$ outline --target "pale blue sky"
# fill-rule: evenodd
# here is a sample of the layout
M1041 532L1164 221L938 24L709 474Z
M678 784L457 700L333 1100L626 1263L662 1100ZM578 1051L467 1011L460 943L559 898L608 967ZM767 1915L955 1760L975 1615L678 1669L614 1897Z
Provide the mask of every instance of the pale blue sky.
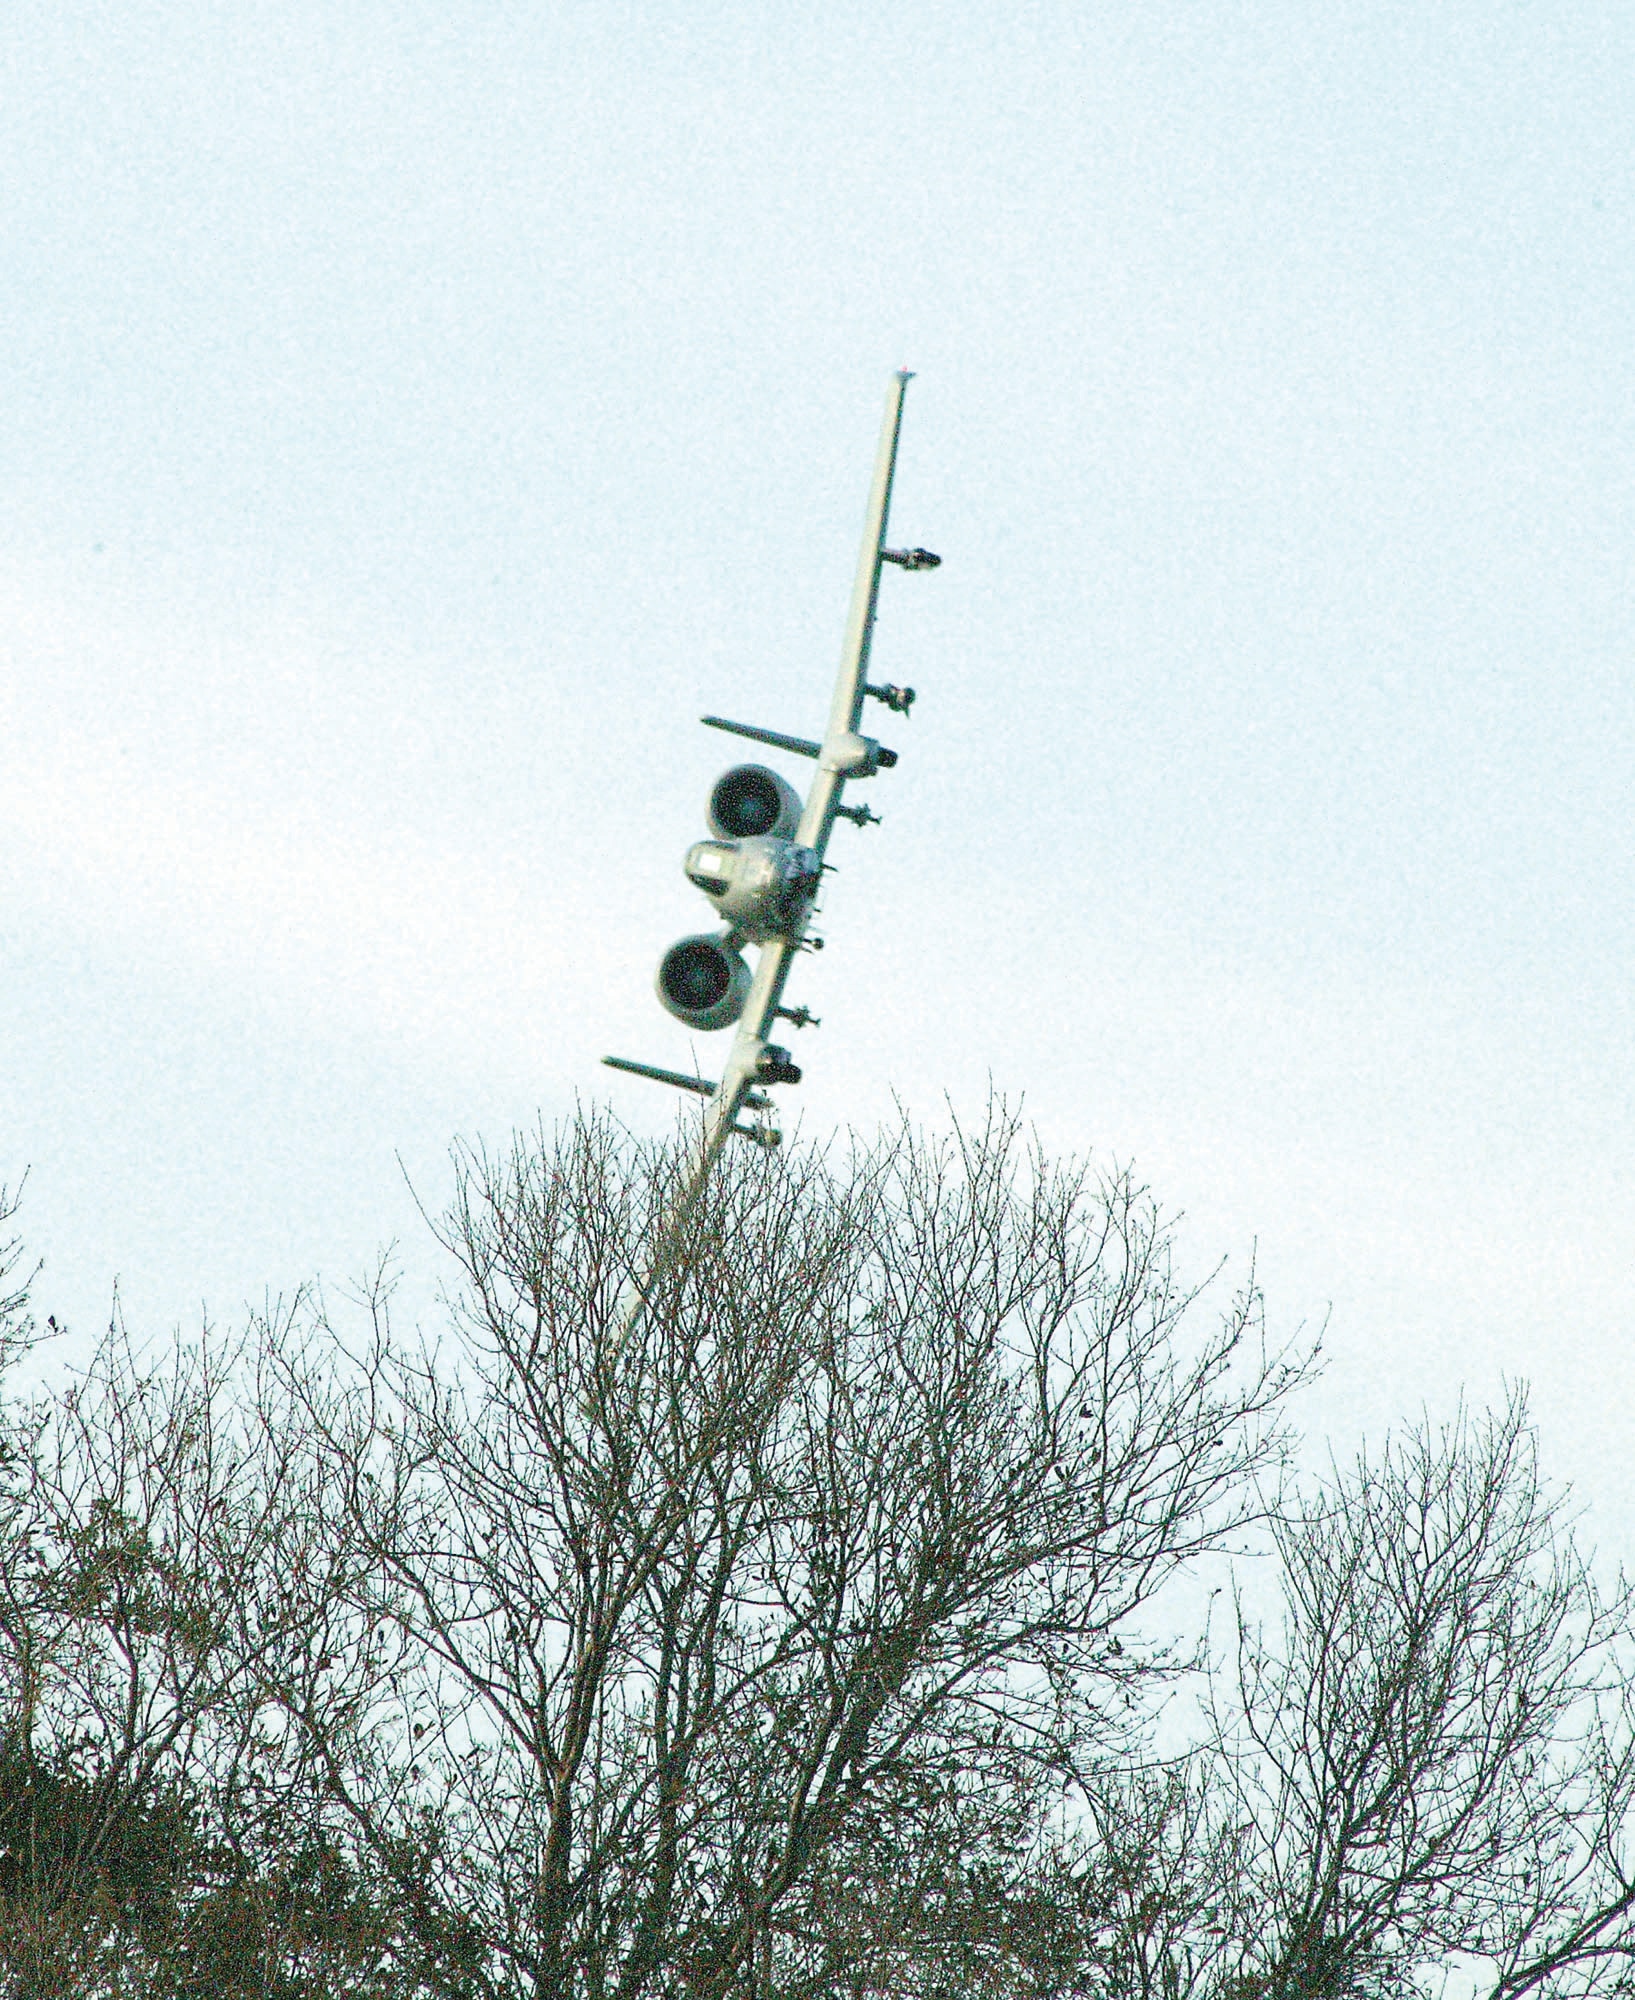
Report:
M1635 12L1618 5L822 7L12 4L0 27L0 746L0 1176L32 1168L24 1225L47 1264L39 1303L88 1333L119 1278L133 1326L160 1333L317 1274L343 1281L395 1235L413 1275L435 1268L394 1157L435 1205L455 1133L495 1139L588 1093L655 1130L669 1100L597 1068L604 1050L690 1067L696 1053L650 995L657 955L705 914L678 867L726 747L693 721L706 708L807 733L827 706L888 372L913 366L895 528L946 557L936 576L888 578L876 666L922 691L869 834L838 833L823 955L799 985L826 1025L801 1041L805 1129L980 1101L987 1077L1026 1098L1051 1142L1133 1160L1185 1223L1196 1265L1255 1241L1278 1324L1333 1314L1313 1423L1335 1437L1529 1377L1552 1463L1598 1504L1601 1539L1621 1552L1635 1390L1631 590Z

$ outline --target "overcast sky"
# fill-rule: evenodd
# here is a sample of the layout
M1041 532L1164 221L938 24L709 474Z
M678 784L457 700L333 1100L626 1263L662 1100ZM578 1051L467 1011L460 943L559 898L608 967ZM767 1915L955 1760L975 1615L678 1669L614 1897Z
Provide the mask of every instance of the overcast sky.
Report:
M433 1209L448 1195L447 1149L603 1099L644 1132L673 1116L666 1093L598 1068L605 1051L716 1073L726 1037L690 1039L651 995L659 953L706 917L679 864L729 746L695 724L704 709L813 734L827 711L888 375L912 366L893 531L944 556L935 575L886 577L874 667L921 690L912 721L877 717L903 761L869 794L884 826L836 832L822 955L791 986L825 1021L798 1039L804 1132L980 1106L988 1081L1025 1101L1050 1143L1134 1163L1181 1225L1190 1268L1257 1255L1276 1327L1327 1321L1328 1374L1307 1415L1343 1451L1398 1416L1530 1380L1551 1468L1577 1482L1605 1550L1628 1555L1635 1256L1631 589L1635 11L1619 3L824 6L83 4L11 0L0 28L0 633L0 1178L29 1174L22 1226L45 1266L37 1302L89 1339L118 1285L132 1330L162 1337L314 1277L339 1285L395 1238L412 1285L438 1273L404 1175Z

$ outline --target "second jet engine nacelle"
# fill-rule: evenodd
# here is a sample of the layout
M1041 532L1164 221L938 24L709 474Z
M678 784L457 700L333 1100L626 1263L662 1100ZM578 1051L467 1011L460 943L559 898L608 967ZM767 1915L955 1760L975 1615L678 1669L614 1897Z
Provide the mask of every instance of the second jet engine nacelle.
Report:
M688 850L683 867L689 879L713 899L723 919L742 935L758 942L798 935L823 870L817 852L786 839L761 837L748 839L699 841Z
M697 1030L714 1031L731 1025L742 1013L752 976L746 961L723 938L711 935L683 937L666 952L657 973L656 986L660 1001L671 1014Z
M803 811L798 795L778 773L760 764L745 764L731 768L718 779L709 797L708 820L712 833L722 840L734 841L768 836L788 840L795 834Z

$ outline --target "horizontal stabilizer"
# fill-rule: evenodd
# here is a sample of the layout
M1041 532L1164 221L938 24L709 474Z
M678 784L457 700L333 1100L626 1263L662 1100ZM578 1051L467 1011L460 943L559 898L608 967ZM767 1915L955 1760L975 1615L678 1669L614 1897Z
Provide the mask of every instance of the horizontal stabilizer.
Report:
M720 1086L715 1082L628 1059L607 1056L602 1059L604 1065L707 1097L713 1095ZM751 1109L767 1109L772 1101L759 1092L748 1092L743 1101Z
M707 726L738 735L801 755L817 759L823 747L820 743L752 725L748 725L713 716L704 716L700 720Z

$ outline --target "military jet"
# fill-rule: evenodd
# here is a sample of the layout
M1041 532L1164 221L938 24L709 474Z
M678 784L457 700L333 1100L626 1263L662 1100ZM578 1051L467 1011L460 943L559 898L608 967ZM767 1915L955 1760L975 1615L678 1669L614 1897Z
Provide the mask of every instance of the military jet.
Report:
M760 1145L776 1145L780 1136L767 1122L744 1123L740 1114L768 1112L767 1086L797 1083L802 1075L785 1048L770 1039L780 1018L800 1027L815 1023L807 1009L783 1004L784 988L798 953L821 945L807 934L835 820L878 823L867 804L844 804L845 787L895 767L898 755L858 729L868 697L906 718L916 697L913 689L867 681L873 624L884 565L917 572L937 568L941 559L924 548L887 548L885 540L904 396L911 373L905 370L892 377L841 661L824 735L814 740L715 716L701 717L704 724L814 761L817 767L804 801L780 774L761 763L738 764L723 774L710 793L706 815L711 837L689 846L682 866L689 880L709 899L722 928L682 938L663 955L655 984L668 1012L699 1031L737 1027L719 1083L627 1059L606 1056L609 1066L707 1096L698 1146L678 1207L686 1215L727 1139L735 1134ZM758 954L753 971L743 953L752 946Z

